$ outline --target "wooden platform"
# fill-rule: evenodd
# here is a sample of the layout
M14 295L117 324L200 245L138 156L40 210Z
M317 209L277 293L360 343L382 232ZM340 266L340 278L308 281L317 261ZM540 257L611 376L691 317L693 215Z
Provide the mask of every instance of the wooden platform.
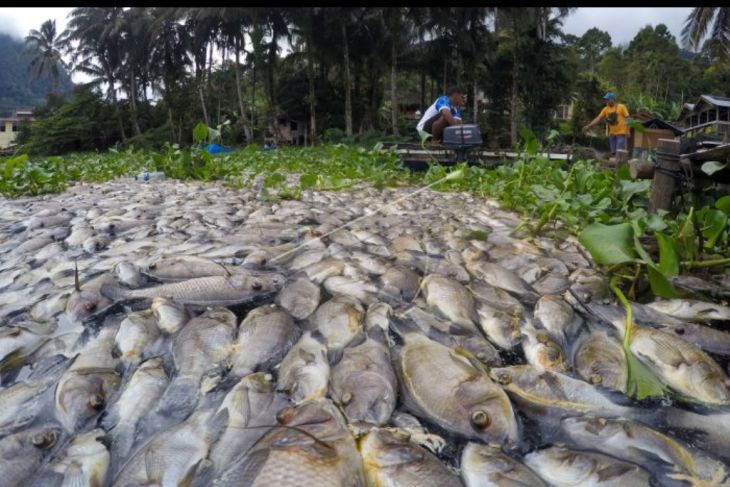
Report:
M430 163L435 163L447 165L456 163L456 153L455 149L437 147L426 145L425 148L417 143L389 143L383 144L384 148L393 148L403 161L407 163L427 166ZM467 156L467 163L490 166L497 165L506 160L513 160L520 157L520 153L509 151L497 151L481 147L468 151ZM537 155L552 160L570 160L570 154L544 152Z

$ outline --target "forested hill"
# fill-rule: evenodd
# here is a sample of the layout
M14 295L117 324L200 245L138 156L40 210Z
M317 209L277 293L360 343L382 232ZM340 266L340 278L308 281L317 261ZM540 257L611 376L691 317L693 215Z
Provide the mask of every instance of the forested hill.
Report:
M17 39L5 34L0 33L0 116L8 116L16 107L26 107L44 104L46 94L51 90L51 83L49 79L33 81L28 68L30 57L23 54L24 45L22 40ZM68 74L63 73L60 78L57 91L68 91L74 86Z

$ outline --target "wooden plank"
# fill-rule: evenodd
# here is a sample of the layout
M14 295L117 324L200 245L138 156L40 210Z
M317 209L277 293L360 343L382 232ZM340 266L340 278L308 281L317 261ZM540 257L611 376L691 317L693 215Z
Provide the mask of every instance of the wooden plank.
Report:
M716 147L699 150L693 153L683 154L682 157L695 161L721 160L730 156L730 144L724 144Z
M654 212L660 209L666 210L670 210L672 198L676 182L673 174L679 170L680 148L680 141L672 139L659 139L657 143L657 167L654 174L650 199L649 204L649 211Z

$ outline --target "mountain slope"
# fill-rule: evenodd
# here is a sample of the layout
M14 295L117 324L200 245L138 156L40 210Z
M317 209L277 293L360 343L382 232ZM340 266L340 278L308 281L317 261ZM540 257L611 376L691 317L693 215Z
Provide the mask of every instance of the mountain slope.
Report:
M28 69L30 56L23 54L24 45L22 41L5 34L0 34L0 116L9 115L15 108L36 106L44 103L46 94L51 91L51 79L33 81ZM68 74L63 73L59 80L57 91L62 92L72 90L73 84Z

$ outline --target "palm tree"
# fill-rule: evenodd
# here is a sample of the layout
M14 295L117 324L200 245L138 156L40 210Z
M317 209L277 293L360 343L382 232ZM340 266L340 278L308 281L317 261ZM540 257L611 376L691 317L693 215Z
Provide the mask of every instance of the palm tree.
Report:
M709 33L711 39L718 41L726 50L730 50L730 7L696 7L687 18L684 26L682 30L682 40L685 45L695 50L700 46L702 41L711 29Z
M108 95L112 102L117 120L121 139L126 140L123 120L116 92L116 84L119 79L123 62L122 38L121 34L125 21L122 7L77 7L70 14L68 40L78 42L72 58L75 65L73 69L95 77L91 84L100 85L104 83L107 85Z
M159 7L151 9L153 20L150 31L150 64L156 68L157 77L161 83L159 86L168 112L168 119L173 139L180 143L182 142L182 127L178 126L177 133L175 129L175 120L174 113L180 85L184 82L187 73L186 69L190 62L188 55L190 43L190 35L185 25L179 22L180 12L175 9Z
M52 91L56 90L62 69L66 70L67 66L61 55L68 45L68 38L66 32L57 33L55 20L46 20L41 26L40 30L31 30L29 34L25 39L26 47L32 56L29 67L33 79L50 78L52 85Z

